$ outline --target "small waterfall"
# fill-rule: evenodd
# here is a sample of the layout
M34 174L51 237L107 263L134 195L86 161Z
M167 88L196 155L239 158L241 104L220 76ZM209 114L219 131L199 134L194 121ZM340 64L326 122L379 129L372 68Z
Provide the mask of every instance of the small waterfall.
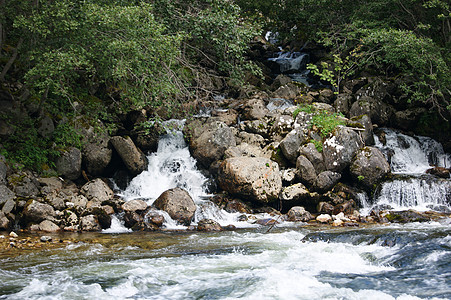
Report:
M425 173L425 171L435 166L442 167L450 167L451 163L451 155L444 152L442 145L436 141L428 137L417 136L413 137L400 133L390 129L383 129L385 141L384 145L376 136L376 145L386 156L389 161L394 177L390 180L382 183L376 191L373 198L372 205L368 202L364 207L362 213L366 214L370 212L371 208L377 205L388 205L399 210L412 208L421 211L443 207L451 207L451 180L436 177Z
M309 55L305 53L299 52L281 52L276 52L275 56L267 60L274 63L277 68L273 68L274 73L279 74L285 74L295 81L303 83L308 86L310 86L308 80L309 70L306 70L306 66L309 61Z
M157 151L151 154L147 157L149 162L148 169L135 177L124 191L119 194L127 201L134 199L145 199L150 206L164 191L172 188L179 187L185 189L193 199L197 206L194 222L196 223L200 220L206 218L214 219L222 225L227 225L231 224L238 225L236 221L238 214L231 214L219 209L208 200L210 196L208 192L208 188L209 179L196 168L196 161L190 154L188 146L185 141L182 130L184 125L184 121L178 120L171 120L164 124L168 132L160 138ZM165 218L165 228L177 229L184 226L177 225L175 221L171 219L167 213L162 212Z

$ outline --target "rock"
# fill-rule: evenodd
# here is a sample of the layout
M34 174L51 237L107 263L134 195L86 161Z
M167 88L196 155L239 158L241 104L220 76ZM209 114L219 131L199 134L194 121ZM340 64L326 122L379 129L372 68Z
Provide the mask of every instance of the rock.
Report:
M86 169L88 173L94 176L98 176L102 174L111 161L113 151L109 148L100 144L94 143L85 146L83 150L83 162Z
M0 155L0 185L6 183L6 177L8 168L7 167L6 163L4 161L4 157Z
M107 229L111 227L111 216L108 214L106 212L102 207L93 207L89 208L83 212L83 215L94 215L96 218L98 223L102 229Z
M276 114L271 121L270 119L268 123L272 123L272 126L270 128L270 138L275 141L279 141L287 135L287 134L293 130L294 120L293 116L290 114L291 115L281 114Z
M31 222L38 223L46 219L49 220L53 220L56 216L56 214L54 208L48 204L42 203L39 202L35 200L31 200L26 206L23 212L23 216L24 216L27 222Z
M389 125L394 113L394 109L389 105L379 100L369 96L362 96L361 98L352 104L351 108L349 113L351 118L357 116L365 114L369 116L373 123L383 126Z
M240 129L252 134L257 134L263 136L261 137L269 138L270 136L270 131L271 127L268 122L268 121L271 123L275 120L268 120L264 119L249 121L244 121L244 122L240 124Z
M0 211L0 230L8 230L11 226L11 221L6 217L4 213Z
M326 169L332 171L336 172L340 172L346 168L350 164L355 153L362 147L363 147L363 143L359 135L354 130L344 127L337 127L333 134L333 136L329 138L324 142L323 153Z
M1 185L0 183L0 207L2 207L4 203L5 203L9 200L13 200L15 198L15 194L8 188L5 185Z
M332 226L336 227L343 226L344 222L344 221L340 219L336 219L335 221L334 219Z
M429 204L431 205L427 205L427 209L428 208L435 211L448 214L451 214L451 210L448 206L444 205L439 205Z
M142 200L136 199L135 200L131 200L126 202L122 205L122 209L125 211L136 212L141 212L146 210L148 206L146 202Z
M70 198L70 203L72 203L74 207L77 211L83 211L87 206L88 200L85 196L81 195L77 195ZM66 206L69 207L69 204L68 206L66 201Z
M213 220L209 219L203 219L198 222L197 229L199 231L208 231L206 232L213 231L221 231L223 230L220 224L217 222Z
M144 222L143 224L144 219L142 215L134 211L127 211L129 212L125 212L123 216L124 224L125 227L130 228L134 230L139 230L143 229Z
M233 157L243 157L241 156L248 157L262 157L263 155L262 149L259 147L250 145L246 143L241 143L240 145L233 147L227 149L224 154L224 159L225 159Z
M317 211L320 213L325 214L329 214L329 215L333 214L334 208L335 207L331 204L327 202L320 202L317 207Z
M263 219L258 219L255 223L259 225L266 226L272 226L279 223L277 220L270 218L265 218Z
M60 230L60 227L51 221L47 220L43 220L39 225L39 227L41 231L50 232L56 232Z
M140 173L146 169L148 163L147 159L143 153L137 148L133 142L130 137L115 136L111 138L111 142L113 146L121 158L127 168L132 174L136 175Z
M409 210L405 211L390 211L382 216L389 220L389 222L394 223L402 223L421 222L426 222L431 220L431 218L426 215L416 211L412 210Z
M420 107L416 107L418 108L410 108L403 111L396 111L394 117L394 124L396 124L397 128L399 128L406 131L411 130L416 127L422 116L424 116L427 111L426 108Z
M278 164L266 158L235 157L226 159L220 166L218 173L218 182L220 187L229 193L243 197L247 197L258 202L265 203L271 202L277 199L282 188L282 182Z
M373 189L375 185L379 183L386 175L390 173L390 166L386 159L380 150L376 148L372 147L364 147L357 152L350 167L351 174L355 181L364 186L368 189Z
M344 213L342 212L339 213L335 215L332 215L332 218L335 220L350 221L350 219L346 217Z
M328 222L332 221L332 217L330 215L326 214L323 214L319 215L316 219L318 222L323 223L330 223Z
M244 105L243 110L241 115L244 121L245 120L258 120L266 116L269 112L263 100L258 98L256 99L251 99L247 101Z
M361 115L359 116L353 117L347 122L347 126L351 127L358 128L360 129L359 133L361 136L363 141L366 146L370 146L375 144L373 129L373 126L370 118L366 115Z
M304 199L310 196L310 194L306 187L301 183L298 183L287 187L282 190L280 197L281 200L285 202L292 202L290 203L302 201Z
M77 148L71 147L66 151L62 152L60 156L56 158L55 164L58 174L70 180L76 180L81 174L81 170L82 158L81 151Z
M434 175L445 179L450 178L450 169L448 169L441 167L434 167L432 168L427 170L426 173Z
M55 129L54 123L53 122L51 118L47 115L46 115L40 119L37 126L37 131L42 137L46 138L50 138Z
M261 135L257 134L249 133L244 131L240 131L238 134L237 139L237 144L246 143L250 145L261 147L265 145L265 140Z
M49 194L55 191L58 191L62 189L63 185L62 180L57 177L40 177L42 178L38 178L38 181L42 187L41 189L41 193L45 194Z
M302 222L306 222L310 220L314 219L314 218L309 212L304 209L304 207L298 206L294 206L289 210L287 214L288 218L288 221L297 222L301 221Z
M4 204L1 210L5 215L7 215L13 211L16 205L16 202L12 199L8 199Z
M165 220L164 216L158 211L150 210L145 214L144 219L144 223L149 224L149 223L156 226L157 227L161 227L163 224ZM147 225L148 227L150 226L148 225Z
M271 85L271 89L274 90L278 89L278 88L287 84L293 81L291 78L283 74L279 74L274 80L272 84Z
M316 190L323 193L328 191L332 189L338 182L341 178L341 174L339 173L334 172L330 171L325 171L320 173L317 177L315 181L314 186Z
M318 100L320 103L326 103L326 104L330 103L334 100L335 96L333 91L329 89L323 89L319 91L319 95Z
M386 204L381 204L373 206L370 212L370 215L373 216L379 217L379 214L384 211L391 210L394 208L390 205Z
M206 124L202 124L197 128L191 129L192 135L189 141L190 143L190 149L192 154L204 167L209 168L212 163L222 158L225 152L228 148L236 146L236 139L233 130L224 123L220 122L207 122ZM196 124L190 123L186 126L196 126Z
M18 238L17 232L16 234L14 231L11 231L9 235L10 237L14 238Z
M339 94L334 102L334 107L336 111L345 115L348 115L351 105L353 101L354 100L352 95L348 94Z
M159 209L167 212L171 217L173 219L185 225L189 225L194 216L196 210L196 206L193 200L187 191L180 188L174 188L164 192L157 198L153 204L153 206Z
M228 126L232 126L236 124L237 124L238 118L238 112L233 109L222 110L216 109L218 110L213 110L211 113L212 119L225 123Z
M302 155L297 158L296 164L296 168L300 177L301 181L309 185L313 185L315 183L317 175L315 169L313 165L305 156Z
M282 180L284 184L289 185L293 184L294 180L295 180L297 171L293 168L288 168L290 169L286 169L281 172Z
M48 236L41 236L40 239L40 241L45 243L46 242L50 242L52 241L52 237Z
M250 207L242 201L237 199L233 199L235 200L228 201L226 205L225 210L230 213L237 213L235 212L244 213L250 214L252 211Z
M273 98L281 98L285 99L294 100L302 91L302 89L296 84L291 82L287 84L279 87L272 95Z
M28 174L24 174L23 176L21 175L17 175L20 179L14 184L13 185L13 190L16 195L20 197L33 197L39 194L39 190L38 188L39 184L36 179L32 176Z
M80 218L80 225L79 223L80 230L85 231L100 231L101 229L101 227L98 221L97 216L93 215L87 215Z
M284 156L290 161L294 163L299 154L299 147L308 139L308 135L305 131L300 128L296 128L298 129L294 129L286 135L284 139L282 139L279 146Z
M342 212L348 215L349 215L353 214L354 210L354 209L356 206L355 202L353 200L349 200L335 206L334 209L333 214L337 215L338 214Z
M326 170L324 161L322 153L319 152L313 143L309 143L305 145L304 145L299 148L299 155L303 155L304 156L311 162L314 167L317 174L318 174Z
M114 195L113 191L111 190L105 182L98 178L97 178L85 184L80 190L81 193L86 197L88 201L92 201L100 205L102 202L107 201L112 199Z

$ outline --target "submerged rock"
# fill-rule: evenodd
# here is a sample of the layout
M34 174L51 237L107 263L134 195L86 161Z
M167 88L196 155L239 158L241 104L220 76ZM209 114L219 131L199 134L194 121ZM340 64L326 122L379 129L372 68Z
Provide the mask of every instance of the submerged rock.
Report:
M211 219L203 219L198 222L197 229L199 231L222 231L223 229L219 223Z

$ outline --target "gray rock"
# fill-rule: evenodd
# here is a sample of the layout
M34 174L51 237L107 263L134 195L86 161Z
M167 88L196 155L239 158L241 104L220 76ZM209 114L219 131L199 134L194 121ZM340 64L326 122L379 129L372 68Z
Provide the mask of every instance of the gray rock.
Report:
M381 126L389 125L394 113L394 109L389 105L381 101L369 96L362 96L361 98L352 104L350 111L350 117L359 116L365 114L369 116L373 122Z
M136 175L142 172L147 168L148 162L146 156L137 148L133 142L130 137L115 136L111 138L111 142L117 152L121 158L127 168L132 174Z
M296 128L298 129L294 129L286 135L284 139L280 142L280 148L285 157L290 161L294 163L299 154L298 150L301 145L308 139L308 136L306 132L300 128Z
M15 194L8 188L4 185L0 184L0 207L9 200L15 198Z
M379 149L372 147L364 147L358 151L350 167L351 174L356 182L361 184L367 188L371 189L385 177L391 171L390 166L385 157Z
M270 122L272 125L269 132L270 132L271 138L273 140L279 141L284 137L290 132L293 130L294 120L293 116L290 114L291 115L281 114L276 114Z
M288 218L288 221L295 222L306 222L313 219L315 218L307 211L306 211L304 207L298 206L294 206L289 210L287 214Z
M281 98L285 99L294 100L302 91L302 90L297 84L289 83L287 84L279 87L272 95L272 97L277 98Z
M285 75L281 74L279 74L274 80L272 84L271 85L271 89L274 90L278 89L278 88L287 84L293 81L291 78Z
M88 199L83 195L75 195L70 198L70 203L73 203L74 208L78 211L82 211L86 208L88 203Z
M311 162L314 167L317 174L318 174L325 170L325 165L322 153L319 152L313 143L309 143L304 145L299 148L299 155L303 155L304 156Z
M53 121L48 115L46 115L40 119L38 123L37 130L38 134L45 138L49 138L52 134L54 132L55 128Z
M286 169L281 172L282 180L285 183L292 184L294 181L296 177L296 174L297 172L295 168L288 168L290 169Z
M287 187L283 189L279 198L283 201L292 202L301 200L307 198L310 194L306 187L301 183L298 183Z
M51 221L47 220L43 220L39 225L39 227L41 231L50 232L56 232L60 230L60 227Z
M6 183L7 167L6 162L5 164L3 156L0 155L0 185Z
M192 135L190 139L190 147L193 157L197 159L203 166L207 168L215 161L221 159L228 148L236 146L236 139L233 130L224 123L220 122L209 122L191 130ZM189 126L196 126L196 124L188 125Z
M346 168L351 162L353 157L357 151L363 146L363 142L360 137L358 133L351 129L344 127L337 127L333 134L333 136L327 139L324 143L323 152L323 156L325 161L326 169L336 172L340 172Z
M225 151L224 155L224 159L225 159L233 157L243 157L241 156L248 157L261 157L263 156L263 152L261 148L256 146L250 145L246 143L242 143L237 146L229 148Z
M112 157L112 150L109 148L97 143L92 143L94 144L89 144L84 147L83 152L83 161L85 166L88 173L94 176L101 175L105 169L111 161Z
M40 177L42 178L38 178L38 181L42 187L41 188L41 192L44 194L49 194L55 191L58 191L62 189L63 185L62 181L57 177Z
M329 215L333 214L334 208L334 206L328 202L320 202L317 206L317 211L322 214L329 214Z
M271 202L277 199L282 188L282 182L278 164L266 158L237 157L226 159L220 166L218 173L218 182L220 187L227 192L243 197L247 197L258 202L266 203Z
M66 207L66 202L64 198L59 195L55 194L51 194L46 197L46 199L50 205L52 205L55 209L60 210L64 210Z
M8 199L4 204L1 210L5 215L7 215L13 211L15 209L16 203L13 199Z
M366 146L374 145L375 143L373 130L373 126L370 118L366 115L362 115L354 117L353 117L347 122L349 127L354 127L360 129L359 134L361 135L362 139Z
M23 212L24 217L25 217L27 222L31 222L38 223L44 220L53 220L56 216L55 210L54 209L51 205L43 203L41 203L35 200L32 200L25 208Z
M261 147L265 145L265 140L262 136L258 134L254 134L243 131L239 131L237 139L237 144L242 143L247 143L247 144L259 147Z
M113 192L105 182L98 178L87 183L81 188L80 192L86 197L88 201L94 201L99 203L100 205L103 201L107 201L112 199L114 195L114 193Z
M197 229L199 231L222 231L223 229L219 223L211 219L203 219L198 222Z
M52 237L48 236L41 236L40 239L41 242L48 242L52 241Z
M334 172L330 171L322 171L317 177L314 185L316 190L320 192L325 192L331 190L338 182L341 178L341 174L339 173Z
M6 217L4 213L0 211L0 230L9 230L11 226L11 221Z
M269 112L263 100L258 98L256 99L249 99L244 105L244 107L241 115L244 121L245 120L257 120L262 118L266 116Z
M336 111L345 114L343 115L348 115L351 105L353 101L354 100L352 95L348 94L339 94L334 102L334 106Z
M196 206L193 200L187 191L180 188L174 188L164 192L157 198L153 204L153 206L159 209L167 212L171 217L173 219L185 225L189 225L194 216L196 210Z
M426 108L410 108L403 111L396 111L394 117L395 123L398 128L405 130L410 130L413 128L417 127L417 125L421 117L425 114L426 110Z
M101 227L98 221L97 216L93 215L87 215L80 218L80 222L79 226L80 230L85 231L100 231L101 229Z
M317 176L316 171L313 165L306 157L302 155L297 158L296 164L296 168L298 172L299 178L300 176L301 181L309 185L313 185L315 182Z
M136 199L135 200L131 200L126 202L122 205L122 209L125 211L136 212L141 212L146 210L148 206L146 202L142 200Z
M58 174L59 174L66 178L70 180L74 180L78 179L81 174L81 168L82 158L81 151L77 148L71 146L68 150L61 153L61 156L56 159L55 163Z

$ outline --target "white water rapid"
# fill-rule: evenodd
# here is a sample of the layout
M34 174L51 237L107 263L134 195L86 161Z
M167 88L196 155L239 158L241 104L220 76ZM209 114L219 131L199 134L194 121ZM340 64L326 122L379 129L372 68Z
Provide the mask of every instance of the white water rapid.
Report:
M372 205L367 205L363 210L364 214L369 212L371 208L377 205L388 205L397 210L413 209L421 211L433 209L447 211L451 206L451 180L436 177L432 175L426 174L426 170L436 166L449 168L451 165L451 154L445 153L441 144L431 138L418 136L414 137L408 136L390 129L384 129L386 144L382 144L380 140L376 137L376 147L380 148L389 160L393 175L392 179L385 182L380 185L375 194Z

